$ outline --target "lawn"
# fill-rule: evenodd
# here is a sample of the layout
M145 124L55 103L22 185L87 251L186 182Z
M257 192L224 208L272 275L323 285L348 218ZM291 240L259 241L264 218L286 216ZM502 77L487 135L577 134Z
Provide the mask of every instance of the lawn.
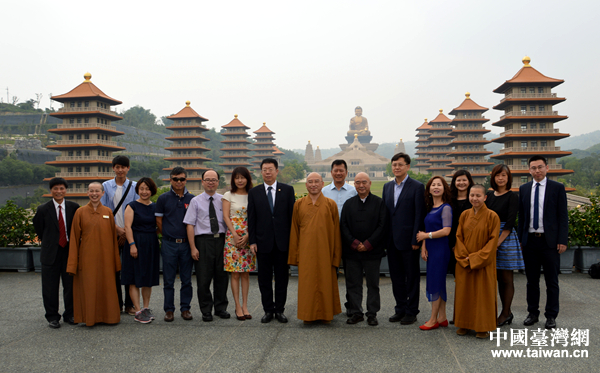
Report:
M371 193L372 193L380 197L381 197L383 189L384 184L388 181L373 181L371 187ZM297 195L301 195L307 193L307 189L306 188L305 183L295 183L293 185L295 192ZM328 184L327 182L326 185Z

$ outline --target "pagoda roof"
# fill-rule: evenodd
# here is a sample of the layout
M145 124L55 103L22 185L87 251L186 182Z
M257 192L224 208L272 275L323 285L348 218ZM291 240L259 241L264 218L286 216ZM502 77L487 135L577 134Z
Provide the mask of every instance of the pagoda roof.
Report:
M506 81L492 92L499 93L504 93L510 86L526 83L539 83L553 87L563 83L565 80L551 78L544 75L534 68L529 64L531 59L527 56L522 59L524 65L511 79Z
M263 125L257 130L253 132L256 133L269 133L273 134L276 133L272 131L267 127L266 126L266 122L263 122Z
M242 128L249 129L251 128L245 125L238 119L238 115L236 113L234 116L234 119L227 124L222 126L222 128Z
M432 123L443 122L441 123L447 122L451 122L451 118L450 120L446 115L443 114L443 110L441 109L440 108L438 116L433 120L428 123Z
M280 150L275 146L273 146L273 151L274 149L273 154L276 155L284 155L285 153Z
M474 102L470 97L470 93L468 91L465 95L466 97L462 103L451 111L448 113L451 115L458 115L457 111L480 111L484 112L488 110L488 108L483 107Z
M427 119L427 117L424 122L421 126L417 128L417 132L419 130L427 130L431 128L432 128L432 126L428 124Z
M186 106L176 114L167 117L167 119L190 119L197 118L201 120L199 121L208 121L208 119L203 117L196 112L196 111L192 109L190 105L190 101L186 101Z
M118 100L114 99L107 95L91 82L91 74L87 72L84 76L85 81L67 93L61 95L53 96L52 95L51 99L63 103L71 99L81 98L98 99L108 102L112 105L118 105L123 103Z

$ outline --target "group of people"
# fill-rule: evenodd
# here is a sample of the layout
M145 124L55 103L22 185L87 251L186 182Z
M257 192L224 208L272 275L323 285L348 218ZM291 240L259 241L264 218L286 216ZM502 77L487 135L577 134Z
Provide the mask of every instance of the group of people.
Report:
M523 324L532 325L539 321L540 268L543 264L547 289L546 328L554 328L558 310L558 278L559 256L566 248L568 230L565 188L547 177L547 159L536 155L528 161L533 181L521 186L518 195L511 191L512 177L509 167L499 164L492 170L490 191L475 183L467 170L456 171L449 186L443 177L435 176L425 185L409 177L410 157L400 152L390 160L395 179L385 184L381 198L371 193L371 180L365 172L356 173L353 187L346 180L348 172L345 160L335 160L331 166L332 184L325 186L320 173L310 173L306 179L307 195L296 200L293 187L277 181L278 161L268 157L260 165L263 184L254 187L249 170L237 166L231 175L231 188L223 195L217 193L220 175L212 169L202 174L203 193L194 197L186 188L187 170L176 166L170 173L170 190L151 202L158 189L152 178L141 178L137 183L128 179L129 159L119 155L113 160L114 180L89 183L89 203L81 207L64 199L69 184L61 177L50 180L51 201L39 207L33 221L42 245L42 293L49 326L60 328L58 296L60 279L63 284L64 320L72 324L119 323L121 312L129 313L141 324L156 319L149 305L153 287L159 285L159 260L162 255L165 322L175 320L174 284L178 271L181 284L179 309L183 320L191 320L192 268L196 273L197 296L203 321L210 322L214 316L229 319L227 291L230 283L237 320L252 319L248 306L249 273L258 269L258 282L264 314L260 322L288 322L285 312L290 265L298 266L298 318L306 324L331 322L342 310L338 286L338 268L343 264L346 285L345 306L348 325L366 321L370 326L378 325L377 314L380 310L379 272L382 258L387 254L395 306L389 321L409 325L418 321L420 284L420 257L427 262L426 296L432 305L431 317L419 328L426 331L454 323L460 336L473 329L479 338L486 338L488 332L513 321L511 304L514 293L513 269L526 269L528 314ZM454 273L456 286L453 319L449 322L446 313L446 273ZM363 308L363 276L367 279L366 314ZM497 288L503 311L497 316ZM121 285L126 287L124 300ZM158 234L163 235L160 248Z

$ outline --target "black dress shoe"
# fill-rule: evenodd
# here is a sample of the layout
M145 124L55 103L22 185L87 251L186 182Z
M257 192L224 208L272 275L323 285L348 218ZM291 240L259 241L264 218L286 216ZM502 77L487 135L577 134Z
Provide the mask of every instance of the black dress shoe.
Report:
M215 312L215 316L217 316L221 318L222 319L229 319L231 317L229 312L222 310L224 311L219 311Z
M213 321L213 317L211 313L209 312L207 313L202 313L202 319L204 322L208 322Z
M268 323L272 320L274 316L273 313L268 312L267 311L263 317L262 316L261 323Z
M68 324L69 323L71 325L77 325L77 323L75 323L74 318L75 317L71 317L66 320Z
M281 323L287 323L288 321L287 317L282 313L275 313L275 318Z
M538 316L537 316L530 314L526 317L526 318L523 323L523 325L528 326L530 326L538 322L539 320Z
M57 329L58 328L60 328L60 324L58 320L51 320L53 321L49 321L49 327Z
M405 316L405 314L399 314L397 313L395 314L389 318L389 322L400 322Z
M413 315L405 315L400 321L402 325L409 325L414 323L417 321L417 317Z
M378 321L376 316L368 316L367 320L367 324L371 326L376 326L378 325Z
M556 323L555 318L551 317L547 317L547 319L545 325L545 329L555 329L556 327Z
M350 325L356 324L359 322L365 321L363 315L358 314L354 314L351 318L347 319L347 324L352 324Z
M511 325L514 318L514 315L511 313L509 317L504 320L504 321L496 324L498 325L496 326L501 327L508 324Z

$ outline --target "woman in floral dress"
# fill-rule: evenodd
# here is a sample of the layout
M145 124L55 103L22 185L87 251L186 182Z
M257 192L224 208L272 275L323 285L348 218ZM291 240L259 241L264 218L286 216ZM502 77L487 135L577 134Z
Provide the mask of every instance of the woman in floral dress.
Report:
M222 199L224 220L228 228L224 250L224 270L228 272L232 272L231 281L232 292L235 303L235 312L238 320L252 319L247 307L247 301L249 289L249 272L255 270L255 257L251 252L248 242L248 229L247 216L248 192L252 187L252 179L250 173L246 167L237 167L232 171L231 182L231 191L225 193ZM240 305L239 295L240 281L242 292L242 304Z

